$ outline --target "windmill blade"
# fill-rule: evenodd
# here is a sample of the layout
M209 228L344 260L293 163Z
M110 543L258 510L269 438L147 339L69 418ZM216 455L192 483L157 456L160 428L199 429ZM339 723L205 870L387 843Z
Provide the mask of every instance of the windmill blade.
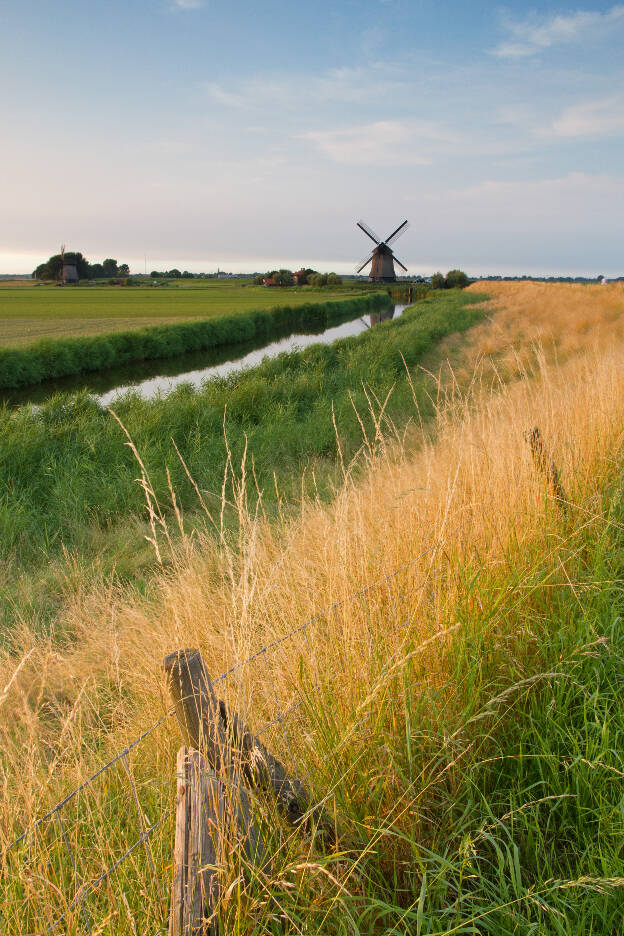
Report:
M361 264L356 270L356 273L360 273L362 269L370 263L374 255L374 250Z
M393 254L393 259L395 263L397 263L405 272L409 272L408 271L407 267L403 265L401 261L400 261Z
M409 223L407 219L386 239L385 243L388 245L394 240L401 236L409 227Z
M365 223L361 219L355 223L360 229L378 245L382 242L380 240L377 236Z

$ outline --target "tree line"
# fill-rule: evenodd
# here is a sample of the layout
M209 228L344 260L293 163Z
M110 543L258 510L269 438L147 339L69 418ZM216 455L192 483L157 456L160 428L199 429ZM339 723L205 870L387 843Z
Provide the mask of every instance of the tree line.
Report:
M450 271L444 276L440 271L433 274L431 278L431 285L433 289L439 289L464 288L469 285L470 281L469 277L461 270L455 269Z
M63 255L59 254L53 255L45 262L39 265L33 272L33 278L43 280L60 280L62 276L63 262L75 263L79 279L97 279L104 278L109 279L129 276L130 271L127 263L118 264L117 259L107 258L101 263L90 263L81 252L67 252Z
M309 285L314 287L333 286L337 286L342 284L342 278L333 272L322 274L310 268L306 268L297 272L297 285ZM286 269L268 271L266 274L260 274L255 277L253 281L255 285L261 285L267 280L272 280L274 285L279 286L291 286L295 284L293 271Z

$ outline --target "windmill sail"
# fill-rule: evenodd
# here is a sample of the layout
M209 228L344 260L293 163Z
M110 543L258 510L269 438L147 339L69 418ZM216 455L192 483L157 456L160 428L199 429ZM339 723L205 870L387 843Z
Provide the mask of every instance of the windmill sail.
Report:
M375 282L396 282L396 274L394 268L395 261L407 273L407 269L404 264L395 257L389 245L405 232L409 226L409 222L405 220L382 242L370 227L360 219L356 224L363 232L368 237L375 242L376 246L371 253L355 271L359 274L371 262L371 268L368 280Z

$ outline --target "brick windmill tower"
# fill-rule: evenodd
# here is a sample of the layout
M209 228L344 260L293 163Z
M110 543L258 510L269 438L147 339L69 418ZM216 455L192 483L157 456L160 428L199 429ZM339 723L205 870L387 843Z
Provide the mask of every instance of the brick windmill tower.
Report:
M406 220L390 235L382 242L375 234L361 219L355 224L377 245L355 272L359 273L372 261L369 277L370 282L396 282L394 263L396 263L407 273L407 268L395 257L389 245L408 229L410 223Z

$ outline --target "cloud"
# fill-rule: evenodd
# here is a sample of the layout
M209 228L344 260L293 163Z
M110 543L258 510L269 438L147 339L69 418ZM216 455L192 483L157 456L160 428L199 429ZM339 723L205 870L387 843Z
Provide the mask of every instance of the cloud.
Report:
M606 12L586 11L581 10L548 18L539 18L534 15L521 22L508 21L507 27L511 34L511 40L502 43L491 51L495 56L503 58L520 58L535 55L553 46L600 37L619 24L624 24L624 5L616 5Z
M432 162L432 155L425 151L426 143L449 143L450 139L441 128L434 124L424 122L387 120L337 130L319 131L310 131L300 134L301 138L313 142L321 153L333 161L344 164L371 165L382 167L405 165L425 165Z
M396 68L378 63L367 67L348 67L334 68L319 74L289 75L256 75L232 88L227 88L216 82L204 82L202 86L215 103L231 107L252 109L256 111L268 108L272 111L283 108L300 110L311 105L316 112L320 104L353 104L387 97L406 91L405 79L396 77Z
M249 104L248 95L234 93L227 90L221 85L215 82L206 82L203 86L210 96L214 101L227 107L231 107L242 108Z
M175 9L184 10L184 11L188 10L199 9L202 5L202 0L173 0L173 5Z
M624 131L624 93L596 100L580 103L566 108L552 126L552 132L558 137L601 137L622 135Z
M421 201L436 207L437 202L453 204L459 229L465 224L467 231L479 232L485 230L502 232L511 244L518 233L544 238L564 233L567 239L572 233L586 237L590 228L603 234L608 230L611 236L615 228L621 230L620 214L624 208L624 177L606 173L592 174L581 172L572 172L564 176L512 181L486 180L475 185L453 191L447 190L422 195Z

